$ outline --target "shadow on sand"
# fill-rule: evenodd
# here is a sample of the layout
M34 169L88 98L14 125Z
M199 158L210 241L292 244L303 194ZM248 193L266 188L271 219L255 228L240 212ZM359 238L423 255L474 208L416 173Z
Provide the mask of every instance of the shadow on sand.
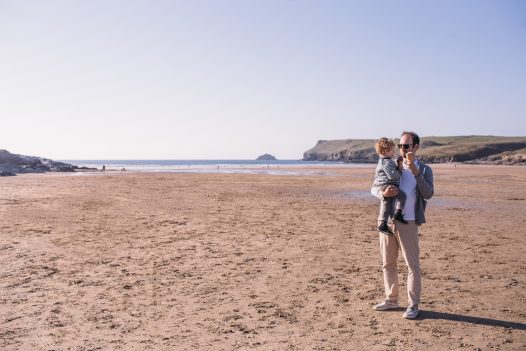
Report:
M494 326L513 329L520 330L526 330L526 324L515 322L505 321L501 320L469 316L454 314L438 312L433 311L421 310L417 320L435 319L436 320L441 319L481 325Z

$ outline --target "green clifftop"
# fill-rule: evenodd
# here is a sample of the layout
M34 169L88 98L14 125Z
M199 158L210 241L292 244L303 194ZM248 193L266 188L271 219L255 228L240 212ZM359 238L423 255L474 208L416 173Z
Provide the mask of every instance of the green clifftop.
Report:
M515 164L526 165L526 137L473 136L432 137L421 137L421 147L418 152L419 158L425 162L432 163L459 162L489 164ZM304 153L303 161L332 161L355 162L375 162L379 159L374 149L374 139L347 139L345 140L320 140L315 146Z

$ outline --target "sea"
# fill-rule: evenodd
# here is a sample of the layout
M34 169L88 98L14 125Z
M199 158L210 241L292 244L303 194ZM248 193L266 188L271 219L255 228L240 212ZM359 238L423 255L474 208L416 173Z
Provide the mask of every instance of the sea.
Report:
M179 173L216 173L239 174L260 174L283 175L325 175L332 174L328 168L341 168L374 167L370 164L350 163L327 161L278 160L60 160L60 161L80 167L95 168L100 171L104 168L106 172L134 172Z

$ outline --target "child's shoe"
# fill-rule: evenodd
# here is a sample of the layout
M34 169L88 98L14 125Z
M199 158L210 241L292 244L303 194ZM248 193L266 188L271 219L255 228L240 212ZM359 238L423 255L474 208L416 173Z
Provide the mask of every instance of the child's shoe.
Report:
M393 233L388 226L386 222L387 221L381 221L381 222L377 229L380 232L387 235L393 235Z
M402 223L406 224L408 223L404 218L401 210L397 210L393 218L393 219Z

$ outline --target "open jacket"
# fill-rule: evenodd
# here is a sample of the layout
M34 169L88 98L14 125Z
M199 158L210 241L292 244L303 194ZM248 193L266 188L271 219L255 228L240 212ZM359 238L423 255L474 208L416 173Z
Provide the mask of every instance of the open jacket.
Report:
M426 222L425 219L425 212L427 201L434 195L433 176L432 169L419 160L418 162L419 175L415 177L417 184L416 190L415 219L416 224L420 225ZM377 197L382 200L384 200L383 193L378 186L373 186L371 189L371 194Z

